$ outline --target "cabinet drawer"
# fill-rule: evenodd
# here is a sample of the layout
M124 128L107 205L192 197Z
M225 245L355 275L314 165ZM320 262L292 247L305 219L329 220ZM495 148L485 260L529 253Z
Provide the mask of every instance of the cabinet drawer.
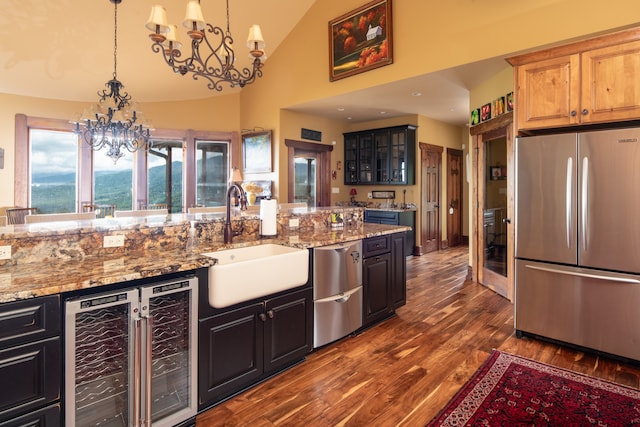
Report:
M60 297L56 295L0 304L0 348L11 346L60 335Z
M372 222L384 224L399 225L399 213L390 211L373 211L365 210L365 214L364 218L365 222Z
M59 338L53 338L31 344L8 348L0 351L0 384L6 385L0 389L0 420L7 420L19 415L31 412L47 403L60 398L61 347Z
M390 240L388 235L386 236L373 237L364 239L363 244L363 257L365 258L389 252L390 250Z

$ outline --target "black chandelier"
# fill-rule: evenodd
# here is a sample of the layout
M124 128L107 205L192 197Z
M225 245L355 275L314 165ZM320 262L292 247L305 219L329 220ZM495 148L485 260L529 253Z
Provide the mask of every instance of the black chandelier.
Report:
M150 139L150 130L144 123L142 115L128 93L123 91L124 86L117 78L117 6L123 0L110 0L114 5L114 65L113 78L106 83L107 90L98 91L99 101L84 111L79 119L71 121L76 125L75 130L76 134L82 135L85 142L97 151L104 147L108 148L106 155L112 159L114 163L125 154L121 151L125 149L130 152L149 147L152 143Z
M166 62L174 72L183 75L191 73L194 81L201 77L208 80L207 87L212 90L221 91L224 84L228 84L232 88L236 86L242 87L255 81L257 77L262 77L262 65L266 59L264 52L265 43L259 25L254 25L250 27L247 43L249 50L249 57L253 59L251 69L246 67L240 70L235 67L235 53L232 47L233 39L230 32L229 17L229 2L226 0L226 11L227 27L225 31L220 27L206 23L203 16L199 1L192 0L187 3L186 14L182 25L188 29L187 33L191 41L191 55L183 59L180 49L182 45L176 38L176 25L167 24L165 7L156 5L152 7L150 17L146 24L146 28L153 32L149 36L153 42L152 49L156 53L160 52Z

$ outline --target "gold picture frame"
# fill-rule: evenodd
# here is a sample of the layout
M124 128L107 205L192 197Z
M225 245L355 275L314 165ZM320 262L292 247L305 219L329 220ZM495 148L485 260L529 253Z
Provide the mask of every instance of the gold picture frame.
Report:
M329 60L330 82L354 75L393 63L392 12L391 0L374 0L329 22Z

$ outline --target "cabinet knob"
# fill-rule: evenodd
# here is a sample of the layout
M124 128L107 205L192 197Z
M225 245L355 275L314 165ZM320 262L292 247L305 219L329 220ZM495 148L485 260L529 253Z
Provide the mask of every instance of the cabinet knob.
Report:
M274 317L274 312L273 310L269 310L267 313L267 314L269 318L269 319L273 319Z
M259 316L260 320L264 322L266 321L266 317L265 313L260 313Z
M582 111L582 115L587 115L588 113L588 109L583 109Z
M571 118L572 117L575 117L577 114L578 113L574 110L573 109L570 113Z

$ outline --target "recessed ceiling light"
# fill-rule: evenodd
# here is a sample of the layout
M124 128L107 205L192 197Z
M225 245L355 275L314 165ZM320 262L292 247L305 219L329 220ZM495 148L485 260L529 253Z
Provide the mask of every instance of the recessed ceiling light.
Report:
M386 113L386 111L380 111L379 114L381 115L385 115Z
M353 117L349 116L348 115L347 120L352 120L352 118Z
M412 96L417 97L422 96L422 93L417 91L416 91L411 94Z
M346 109L343 107L338 107L337 110L342 112L343 111Z

